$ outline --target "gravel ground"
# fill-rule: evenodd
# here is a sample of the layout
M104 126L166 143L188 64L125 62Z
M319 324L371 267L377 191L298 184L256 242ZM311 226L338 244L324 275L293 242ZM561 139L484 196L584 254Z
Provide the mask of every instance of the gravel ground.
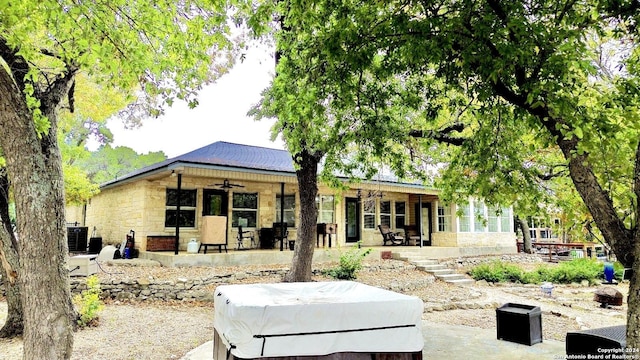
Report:
M495 308L507 302L516 302L540 306L542 310L543 338L563 341L567 331L616 325L625 323L626 305L604 309L592 300L596 287L572 286L555 286L552 297L542 296L539 286L505 285L496 285L479 282L471 286L460 287L433 280L432 276L420 271L406 268L402 263L392 260L367 262L365 268L358 275L359 282L419 297L425 302L423 319L432 323L463 325L488 329L496 329ZM151 359L178 359L195 347L212 339L213 325L213 305L209 303L181 302L144 302L124 303L109 301L101 313L99 326L76 332L73 359L107 359L111 360L128 359L144 360ZM152 277L156 279L199 278L210 276L213 272L230 274L263 269L284 268L279 266L207 267L169 268L154 266L107 266L98 275L103 279L115 277L128 278ZM0 360L22 359L22 339L0 339ZM248 276L239 283L280 282L279 276ZM6 316L6 303L0 298L0 326ZM625 283L616 287L626 296L628 289ZM315 276L314 281L331 281L323 276Z

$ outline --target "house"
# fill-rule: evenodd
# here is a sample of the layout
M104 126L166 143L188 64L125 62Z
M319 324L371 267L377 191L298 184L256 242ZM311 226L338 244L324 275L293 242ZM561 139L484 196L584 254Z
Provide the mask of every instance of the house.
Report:
M135 233L135 247L141 251L150 250L152 240L174 237L179 223L179 250L186 250L190 239L203 240L203 221L210 216L222 217L222 233L229 249L236 248L239 227L254 234L258 244L283 216L288 228L290 240L295 240L300 208L297 181L291 157L287 151L223 142L216 142L201 148L147 167L101 185L101 192L90 200L83 208L67 208L67 221L81 224L107 244L121 243L132 229ZM420 230L424 246L441 247L487 247L499 252L516 252L516 245L511 208L493 209L476 200L464 205L446 205L439 200L438 190L421 185L393 180L376 180L357 183L340 192L320 184L316 202L318 209L318 223L337 224L337 231L332 240L332 246L347 246L360 242L364 246L379 246L383 244L378 224L388 225L393 231L403 231L406 225L414 225ZM179 220L177 197L179 187L181 196ZM165 250L172 250L174 245L165 244Z

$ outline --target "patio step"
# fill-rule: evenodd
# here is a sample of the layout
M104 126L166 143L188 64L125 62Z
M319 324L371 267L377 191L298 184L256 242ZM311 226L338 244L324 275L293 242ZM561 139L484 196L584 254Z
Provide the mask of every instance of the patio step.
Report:
M416 266L417 269L434 275L438 280L457 285L466 285L475 283L475 281L464 274L460 274L444 265L440 264L437 260L423 256L407 253L392 253L392 258L410 263Z

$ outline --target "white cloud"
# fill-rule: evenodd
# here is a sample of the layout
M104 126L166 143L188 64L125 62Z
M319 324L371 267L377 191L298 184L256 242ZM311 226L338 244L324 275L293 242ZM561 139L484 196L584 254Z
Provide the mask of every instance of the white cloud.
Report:
M125 129L120 120L109 120L108 125L114 135L113 146L127 146L139 153L146 153L152 151L164 151L169 158L174 157L217 141L223 141L281 149L285 148L280 137L274 143L270 139L270 131L273 121L263 120L257 121L246 115L250 108L259 101L261 91L269 85L274 73L274 60L268 50L261 49L248 51L245 61L238 64L214 84L206 87L200 92L199 105L194 109L189 109L184 102L177 102L160 117L145 119L140 129Z

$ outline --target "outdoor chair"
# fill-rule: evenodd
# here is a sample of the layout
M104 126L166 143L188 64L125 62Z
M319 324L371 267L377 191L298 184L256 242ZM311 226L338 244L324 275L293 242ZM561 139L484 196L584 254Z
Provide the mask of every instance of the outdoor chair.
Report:
M255 238L254 233L253 231L243 231L242 225L238 227L237 244L237 249L239 250L246 249L255 248L256 246ZM248 248L245 245L244 240L247 240L251 242L248 244Z
M420 239L420 233L418 227L415 225L406 225L405 227L404 225L405 237L405 244L408 245L412 246L419 245Z
M390 226L384 225L378 225L378 227L383 238L383 245L402 245L404 242L404 236L401 235L397 233L392 232L389 227Z
M274 238L275 242L279 241L283 242L281 246L284 246L284 242L288 240L288 228L287 223L281 223L277 222L279 223L273 223L273 230ZM280 227L283 226L283 229Z

